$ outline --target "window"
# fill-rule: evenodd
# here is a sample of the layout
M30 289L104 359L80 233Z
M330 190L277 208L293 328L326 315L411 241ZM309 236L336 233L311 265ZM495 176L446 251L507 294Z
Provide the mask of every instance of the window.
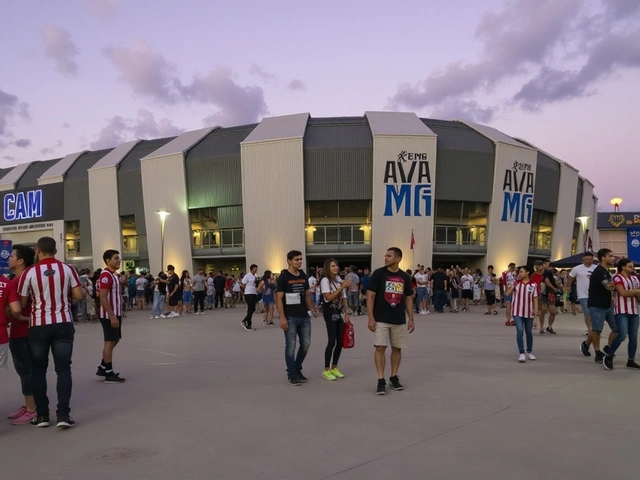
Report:
M371 202L367 200L361 201L312 201L306 203L306 222L307 244L316 245L369 245L371 237Z
M551 250L552 234L552 230L554 218L554 214L546 211L534 209L532 215L530 242L530 248L538 250Z
M138 243L138 239L136 223L134 215L120 216L123 241L123 254L136 254L139 252Z
M573 230L572 241L571 254L574 255L577 253L577 248L578 238L581 226L580 222L576 222L575 221Z
M65 223L65 247L66 255L75 256L80 253L80 221L69 221Z
M191 227L193 247L195 249L209 249L240 248L244 247L244 231L241 218L229 214L230 210L237 211L240 207L235 206L233 207L208 207L189 210L189 219ZM219 220L222 216L223 220Z
M488 214L488 204L479 202L463 202L443 200L436 200L435 217L434 236L436 244L451 245L469 245L484 246L486 243L486 229Z

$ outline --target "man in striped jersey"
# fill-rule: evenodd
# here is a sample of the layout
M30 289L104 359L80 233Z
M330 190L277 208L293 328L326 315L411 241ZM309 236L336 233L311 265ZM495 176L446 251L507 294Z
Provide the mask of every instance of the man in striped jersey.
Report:
M32 424L38 427L46 427L50 426L46 374L48 366L49 353L51 349L57 375L57 428L71 428L76 424L70 415L70 401L72 388L71 361L75 331L70 306L70 296L75 300L82 299L82 290L76 269L55 259L56 243L52 237L41 237L36 244L36 253L38 263L26 270L20 278L18 286L21 306L25 307L31 300L31 326L29 330L29 340L32 362L32 388L36 406L37 416L32 420Z
M98 281L99 297L100 301L99 316L103 331L104 343L101 363L95 375L104 378L105 383L113 384L122 383L126 380L120 377L118 373L114 373L112 363L113 351L122 337L121 331L122 319L122 298L120 290L120 277L116 271L120 268L121 260L118 250L109 249L104 252L103 257L106 267L101 273Z
M539 293L537 283L530 278L533 272L531 267L525 265L518 268L518 278L515 283L504 293L512 298L512 312L516 327L516 338L519 351L519 362L523 364L526 360L525 351L523 340L523 332L526 333L527 348L526 349L529 360L537 360L533 353L533 321L537 314Z
M628 258L623 258L618 263L617 268L618 272L613 278L613 285L615 286L614 307L615 318L618 329L618 334L611 344L606 354L603 359L603 365L606 370L613 370L613 360L615 353L627 336L629 337L628 348L628 355L627 368L640 369L640 365L635 362L635 356L637 349L637 340L639 321L637 301L640 296L640 282L637 277L633 275L634 267L633 261Z

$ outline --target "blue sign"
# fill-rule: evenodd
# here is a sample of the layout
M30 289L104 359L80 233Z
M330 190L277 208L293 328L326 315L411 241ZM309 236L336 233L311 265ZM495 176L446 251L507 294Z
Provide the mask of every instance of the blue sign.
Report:
M415 153L403 151L398 154L397 160L386 162L384 177L385 191L385 201L384 216L393 216L397 214L407 217L413 216L418 217L432 215L432 184L430 176L430 168L426 153Z
M636 265L640 264L640 228L636 227L632 228L627 228L627 246L628 256Z
M9 268L9 258L12 252L12 240L2 240L0 243L0 274L2 275L11 273L11 270Z
M535 180L534 173L531 164L527 164L518 162L514 162L512 168L505 170L505 174L503 184L504 199L503 200L503 210L501 220L503 222L511 221L515 223L519 223L530 224L532 219L533 203L533 199Z
M8 221L33 219L42 217L43 213L43 197L42 190L33 190L24 192L8 193L4 195L4 219Z

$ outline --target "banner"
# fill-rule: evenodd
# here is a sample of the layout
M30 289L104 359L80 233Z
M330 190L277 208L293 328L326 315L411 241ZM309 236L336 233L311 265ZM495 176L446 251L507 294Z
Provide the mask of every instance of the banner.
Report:
M627 246L628 256L636 265L640 264L640 228L634 227L636 228L627 228Z
M9 268L9 258L12 252L12 240L2 240L0 243L0 275L8 275L12 272Z

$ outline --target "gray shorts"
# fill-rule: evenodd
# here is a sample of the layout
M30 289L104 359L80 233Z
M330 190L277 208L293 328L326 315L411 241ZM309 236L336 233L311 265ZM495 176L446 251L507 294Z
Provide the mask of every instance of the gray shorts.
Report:
M0 371L8 369L7 368L8 360L10 352L9 346L9 342L5 344L0 344Z

